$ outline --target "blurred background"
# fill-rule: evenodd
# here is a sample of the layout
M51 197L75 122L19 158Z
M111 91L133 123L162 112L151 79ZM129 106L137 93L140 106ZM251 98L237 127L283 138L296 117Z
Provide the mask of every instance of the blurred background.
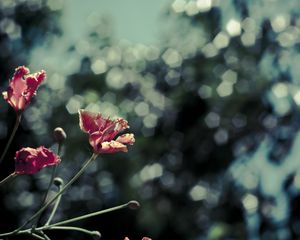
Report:
M102 232L103 239L122 239L126 236L133 240L148 236L156 240L174 239L178 240L231 239L300 239L300 161L299 156L300 136L298 131L300 118L299 106L300 102L300 1L260 0L183 0L167 1L151 0L102 1L56 0L1 0L0 5L0 75L1 91L5 90L16 66L27 65L32 71L47 70L47 79L26 111L20 127L5 160L0 167L1 180L14 170L13 158L16 150L26 146L35 147L42 145L56 149L52 135L53 128L61 126L68 135L57 174L67 181L91 154L88 138L78 127L78 108L100 111L106 116L127 118L137 142L127 152L101 156L64 196L54 221L56 221L107 208L135 199L143 206L139 211L123 210L82 221L75 225ZM51 169L46 169L33 176L22 176L0 189L0 232L13 230L38 208L49 180ZM0 150L4 149L15 119L15 113L4 100L0 100ZM73 232L50 232L51 239L84 239L89 237Z

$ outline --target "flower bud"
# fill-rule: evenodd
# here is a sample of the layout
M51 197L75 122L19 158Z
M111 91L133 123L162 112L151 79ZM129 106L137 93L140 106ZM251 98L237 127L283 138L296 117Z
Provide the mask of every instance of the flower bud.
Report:
M67 136L65 132L61 127L58 127L54 129L54 138L56 142L60 143L64 141L67 137Z
M57 178L54 178L53 182L55 186L56 185L58 187L62 186L64 183L63 179L59 177L55 177Z
M127 205L129 209L134 210L136 210L140 208L140 203L138 201L132 200L133 201L129 201Z
M101 238L101 233L98 231L92 231L92 236L94 240L97 240Z

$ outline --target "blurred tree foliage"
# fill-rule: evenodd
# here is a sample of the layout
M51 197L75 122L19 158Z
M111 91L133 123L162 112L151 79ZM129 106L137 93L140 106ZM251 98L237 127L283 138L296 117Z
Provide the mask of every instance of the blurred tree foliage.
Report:
M101 16L93 15L89 21L90 33L71 46L67 46L61 56L66 64L59 69L51 69L43 59L38 59L48 73L48 82L39 93L34 104L26 110L23 127L34 132L36 136L35 143L49 146L53 144L51 130L58 126L63 127L68 135L59 175L68 179L91 152L86 135L79 131L77 109L84 108L101 112L105 115L125 117L129 122L132 130L136 135L136 143L127 154L103 155L65 196L58 217L66 218L107 207L133 199L139 200L143 207L139 212L120 212L85 221L80 225L101 231L104 239L121 239L126 235L138 240L142 235L148 235L156 239L294 239L299 238L299 171L297 152L300 96L298 64L300 35L299 2L294 0L288 2L267 0L231 1L204 0L190 1L176 0L167 7L163 19L165 23L161 46L157 47L114 40L109 22ZM5 79L16 65L26 63L28 51L34 45L46 40L50 33L59 33L55 20L58 13L49 9L45 3L27 11L22 10L25 2L11 7L12 15L6 16L5 6L1 6L1 45L11 46L6 54L1 51L1 78ZM11 214L18 214L18 222L31 213L26 204L35 202L42 196L32 190L42 190L46 188L48 171L46 170L31 178L18 179L4 191L3 204ZM15 39L9 24L21 28L19 37ZM71 234L61 235L66 239L76 238ZM1 223L1 229L9 226ZM3 143L6 135L1 134ZM29 143L28 137L22 137ZM20 188L23 195L19 196Z

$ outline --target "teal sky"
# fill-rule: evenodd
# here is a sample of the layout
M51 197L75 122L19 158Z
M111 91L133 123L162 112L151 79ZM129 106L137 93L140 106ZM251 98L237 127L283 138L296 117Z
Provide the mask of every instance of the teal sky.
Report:
M161 32L162 34L164 22L162 22L163 9L173 0L84 0L66 0L62 2L63 6L63 10L61 18L61 27L63 31L63 35L54 39L50 44L46 42L44 45L37 46L31 53L30 67L33 69L47 69L49 76L54 72L62 75L74 73L80 66L81 56L75 55L71 56L67 54L67 49L71 46L79 42L79 40L85 39L90 30L87 19L91 14L109 17L112 22L112 33L113 39L117 42L122 39L126 39L133 43L139 43L147 45L152 45L159 46Z
M162 9L170 1L164 0L88 0L84 1L80 0L66 0L64 3L64 12L62 18L62 22L65 34L73 40L80 38L87 27L87 18L90 14L94 13L109 17L112 21L113 29L113 36L117 39L126 39L135 43L154 44L158 42L159 35L160 17L162 14Z

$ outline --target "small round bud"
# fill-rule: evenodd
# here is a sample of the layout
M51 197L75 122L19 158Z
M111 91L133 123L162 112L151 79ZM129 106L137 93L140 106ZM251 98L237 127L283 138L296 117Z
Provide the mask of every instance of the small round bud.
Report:
M133 201L129 201L127 205L128 205L128 208L132 210L136 210L140 208L140 203L138 201L132 200Z
M97 240L101 238L101 233L98 231L92 231L92 233L91 233L94 240Z
M65 132L61 127L57 127L56 129L55 127L53 134L54 132L54 138L56 142L60 143L64 141L67 137L66 133Z
M58 177L56 177L56 179L55 177L53 181L54 185L57 185L55 186L59 187L64 184L64 182L62 178Z

